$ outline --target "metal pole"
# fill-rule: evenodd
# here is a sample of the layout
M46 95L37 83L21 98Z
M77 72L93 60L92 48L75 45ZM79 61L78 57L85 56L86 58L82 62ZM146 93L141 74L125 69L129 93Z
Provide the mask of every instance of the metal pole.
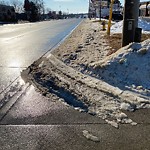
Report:
M139 0L125 0L124 9L124 16L123 27L122 42L122 46L125 46L134 41L136 28L138 28L138 24L139 8Z
M102 9L101 4L101 0L100 0L99 4L100 12L99 10L100 16L100 22L101 20L101 7Z
M112 14L113 8L114 0L111 0L110 9L109 18L107 31L107 35L110 35L111 22L112 18Z
M89 0L89 4L88 15L89 19L91 19L91 9L90 6L91 8L90 1L91 0Z

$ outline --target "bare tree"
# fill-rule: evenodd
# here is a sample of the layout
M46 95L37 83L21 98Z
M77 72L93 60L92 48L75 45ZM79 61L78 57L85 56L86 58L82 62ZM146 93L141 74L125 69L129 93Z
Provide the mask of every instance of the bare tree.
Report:
M4 0L0 0L0 4L4 4L5 3Z
M44 0L32 0L32 2L34 2L38 9L39 14L44 14L45 12Z
M5 5L9 5L9 2L6 0L0 0L0 4Z
M53 11L49 8L46 8L45 11L46 15L47 14L51 11Z
M16 13L19 13L23 12L23 4L21 0L10 0L10 6L11 4L14 8Z

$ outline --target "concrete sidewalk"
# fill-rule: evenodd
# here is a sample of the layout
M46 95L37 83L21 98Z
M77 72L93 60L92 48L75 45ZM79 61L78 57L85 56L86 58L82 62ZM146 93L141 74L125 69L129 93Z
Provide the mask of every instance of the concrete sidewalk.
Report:
M9 108L6 113L4 117L0 120L0 150L65 150L128 150L149 150L150 146L150 110L140 110L134 113L128 113L129 117L134 120L138 122L138 126L133 126L125 124L120 125L120 129L115 129L115 128L107 124L101 119L97 117L90 115L86 113L81 113L75 110L70 106L66 105L60 101L55 101L54 98L50 99L44 97L34 90L33 86L29 86L21 97L15 101L13 106L10 109L7 105L3 106ZM93 135L99 138L100 142L95 142L86 138L83 134L84 129Z

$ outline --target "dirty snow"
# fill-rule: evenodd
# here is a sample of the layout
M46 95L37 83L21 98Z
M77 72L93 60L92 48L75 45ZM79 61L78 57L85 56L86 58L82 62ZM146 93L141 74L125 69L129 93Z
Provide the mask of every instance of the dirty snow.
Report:
M150 34L150 22L146 22L148 21L141 19L143 18L139 18L138 23L138 27L141 28L142 28L142 33L149 34ZM121 22L118 22L112 25L111 29L111 33L122 33L123 23L123 21L119 21Z
M62 45L53 51L53 55L36 62L28 68L29 70L28 81L33 83L39 90L40 88L42 94L47 96L49 95L48 91L58 96L58 100L61 98L63 102L70 97L70 98L75 97L85 103L86 106L88 106L88 113L99 117L105 120L109 124L117 128L119 123L128 123L132 125L137 125L136 120L132 121L126 114L121 111L125 110L130 111L134 111L140 108L150 108L150 62L149 64L150 56L150 41L149 39L141 43L133 43L119 50L115 53L109 56L105 56L109 50L109 46L106 40L103 38L105 33L102 31L100 31L100 27L99 23L86 22L82 23ZM88 132L84 132L85 137L89 137L87 133ZM75 107L76 110L80 110L81 108ZM68 96L64 95L65 92Z
M90 132L89 134L89 131L85 130L83 132L83 136L87 138L87 139L92 141L95 142L100 142L99 138L94 135L93 136Z
M142 95L148 97L150 96L150 61L149 63L150 57L150 39L147 40L141 43L135 43L131 44L126 47L121 49L115 53L107 57L102 61L101 61L91 64L94 68L92 72L93 75L93 73L101 79L114 86L116 86L123 90L127 89L133 91Z

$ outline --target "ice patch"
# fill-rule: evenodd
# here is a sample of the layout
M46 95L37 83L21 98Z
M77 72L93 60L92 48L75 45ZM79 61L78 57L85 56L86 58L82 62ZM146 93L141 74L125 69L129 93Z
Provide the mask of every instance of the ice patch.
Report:
M93 141L94 142L100 142L100 139L97 137L89 133L89 131L85 130L83 132L83 136L89 140Z
M119 126L117 122L115 121L110 121L106 119L105 121L112 126L116 128L119 128Z

